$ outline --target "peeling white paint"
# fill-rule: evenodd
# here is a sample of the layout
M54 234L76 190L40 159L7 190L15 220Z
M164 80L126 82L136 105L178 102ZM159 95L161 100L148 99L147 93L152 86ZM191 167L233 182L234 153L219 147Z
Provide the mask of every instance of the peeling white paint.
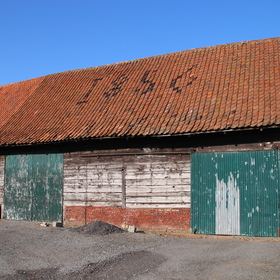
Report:
M240 235L240 202L239 204L240 198L239 189L237 185L236 180L231 172L226 183L223 179L219 180L217 173L216 176L216 190L215 194L216 208L215 207L216 215L216 234L221 234Z
M269 171L270 177L273 181L275 178L274 173L274 169L273 168Z
M251 212L248 212L248 217L251 218L252 218L254 213L256 212L254 211L259 212L259 208L257 205L254 209L253 207Z

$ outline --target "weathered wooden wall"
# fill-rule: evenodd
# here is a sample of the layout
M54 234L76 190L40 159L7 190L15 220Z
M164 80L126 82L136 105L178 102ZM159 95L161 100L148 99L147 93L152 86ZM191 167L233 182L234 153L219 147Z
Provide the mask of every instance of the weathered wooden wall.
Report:
M4 174L5 160L4 156L0 156L0 217L1 219L2 215L3 210L2 212L3 208L2 210L3 203L4 189Z
M190 154L185 150L175 151L171 149L157 150L128 149L115 151L77 152L64 155L64 225L81 225L97 219L122 227L133 225L139 228L170 229L189 230L190 226Z
M164 154L130 154L104 153L99 156L89 152L65 154L64 159L64 206L121 206L125 208L190 208L190 155L180 153Z
M167 155L154 155L140 155L128 157L124 157L125 177L124 175L126 190L126 208L132 208L190 208L190 159L189 155L175 154Z
M84 152L86 153L80 153L64 154L64 206L84 206L88 205L101 206L122 206L122 174L123 164L122 157L111 157L113 158L105 157L90 157L90 153Z

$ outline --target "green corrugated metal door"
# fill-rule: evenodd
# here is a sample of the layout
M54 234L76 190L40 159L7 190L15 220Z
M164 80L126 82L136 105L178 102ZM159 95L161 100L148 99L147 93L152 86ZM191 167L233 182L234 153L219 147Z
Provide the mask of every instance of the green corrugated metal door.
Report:
M191 160L191 189L192 187L191 202L192 228L197 230L198 233L215 234L244 235L269 236L278 236L279 220L279 210L278 206L279 200L279 151L258 151L255 152L219 153L197 154L193 154Z
M28 155L11 155L6 157L5 172L4 210L4 218L7 219L26 220L37 221L62 221L62 209L63 155L61 154L30 154Z

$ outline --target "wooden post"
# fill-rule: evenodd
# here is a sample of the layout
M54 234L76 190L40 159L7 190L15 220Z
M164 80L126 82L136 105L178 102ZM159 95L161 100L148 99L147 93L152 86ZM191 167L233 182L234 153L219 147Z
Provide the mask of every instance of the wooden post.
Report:
M122 208L124 208L125 210L126 206L126 188L125 173L125 168L123 165L122 172Z

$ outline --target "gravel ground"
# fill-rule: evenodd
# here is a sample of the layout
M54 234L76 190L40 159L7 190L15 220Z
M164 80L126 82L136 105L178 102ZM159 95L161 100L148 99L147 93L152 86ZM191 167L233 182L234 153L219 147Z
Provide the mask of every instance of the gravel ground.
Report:
M278 238L230 238L203 236L191 236L179 237L161 236L153 234L133 233L117 233L111 230L107 235L94 234L88 230L75 230L68 228L41 227L39 223L31 222L12 221L0 220L0 279L110 279L114 280L123 279L145 280L174 279L280 279L280 243Z

